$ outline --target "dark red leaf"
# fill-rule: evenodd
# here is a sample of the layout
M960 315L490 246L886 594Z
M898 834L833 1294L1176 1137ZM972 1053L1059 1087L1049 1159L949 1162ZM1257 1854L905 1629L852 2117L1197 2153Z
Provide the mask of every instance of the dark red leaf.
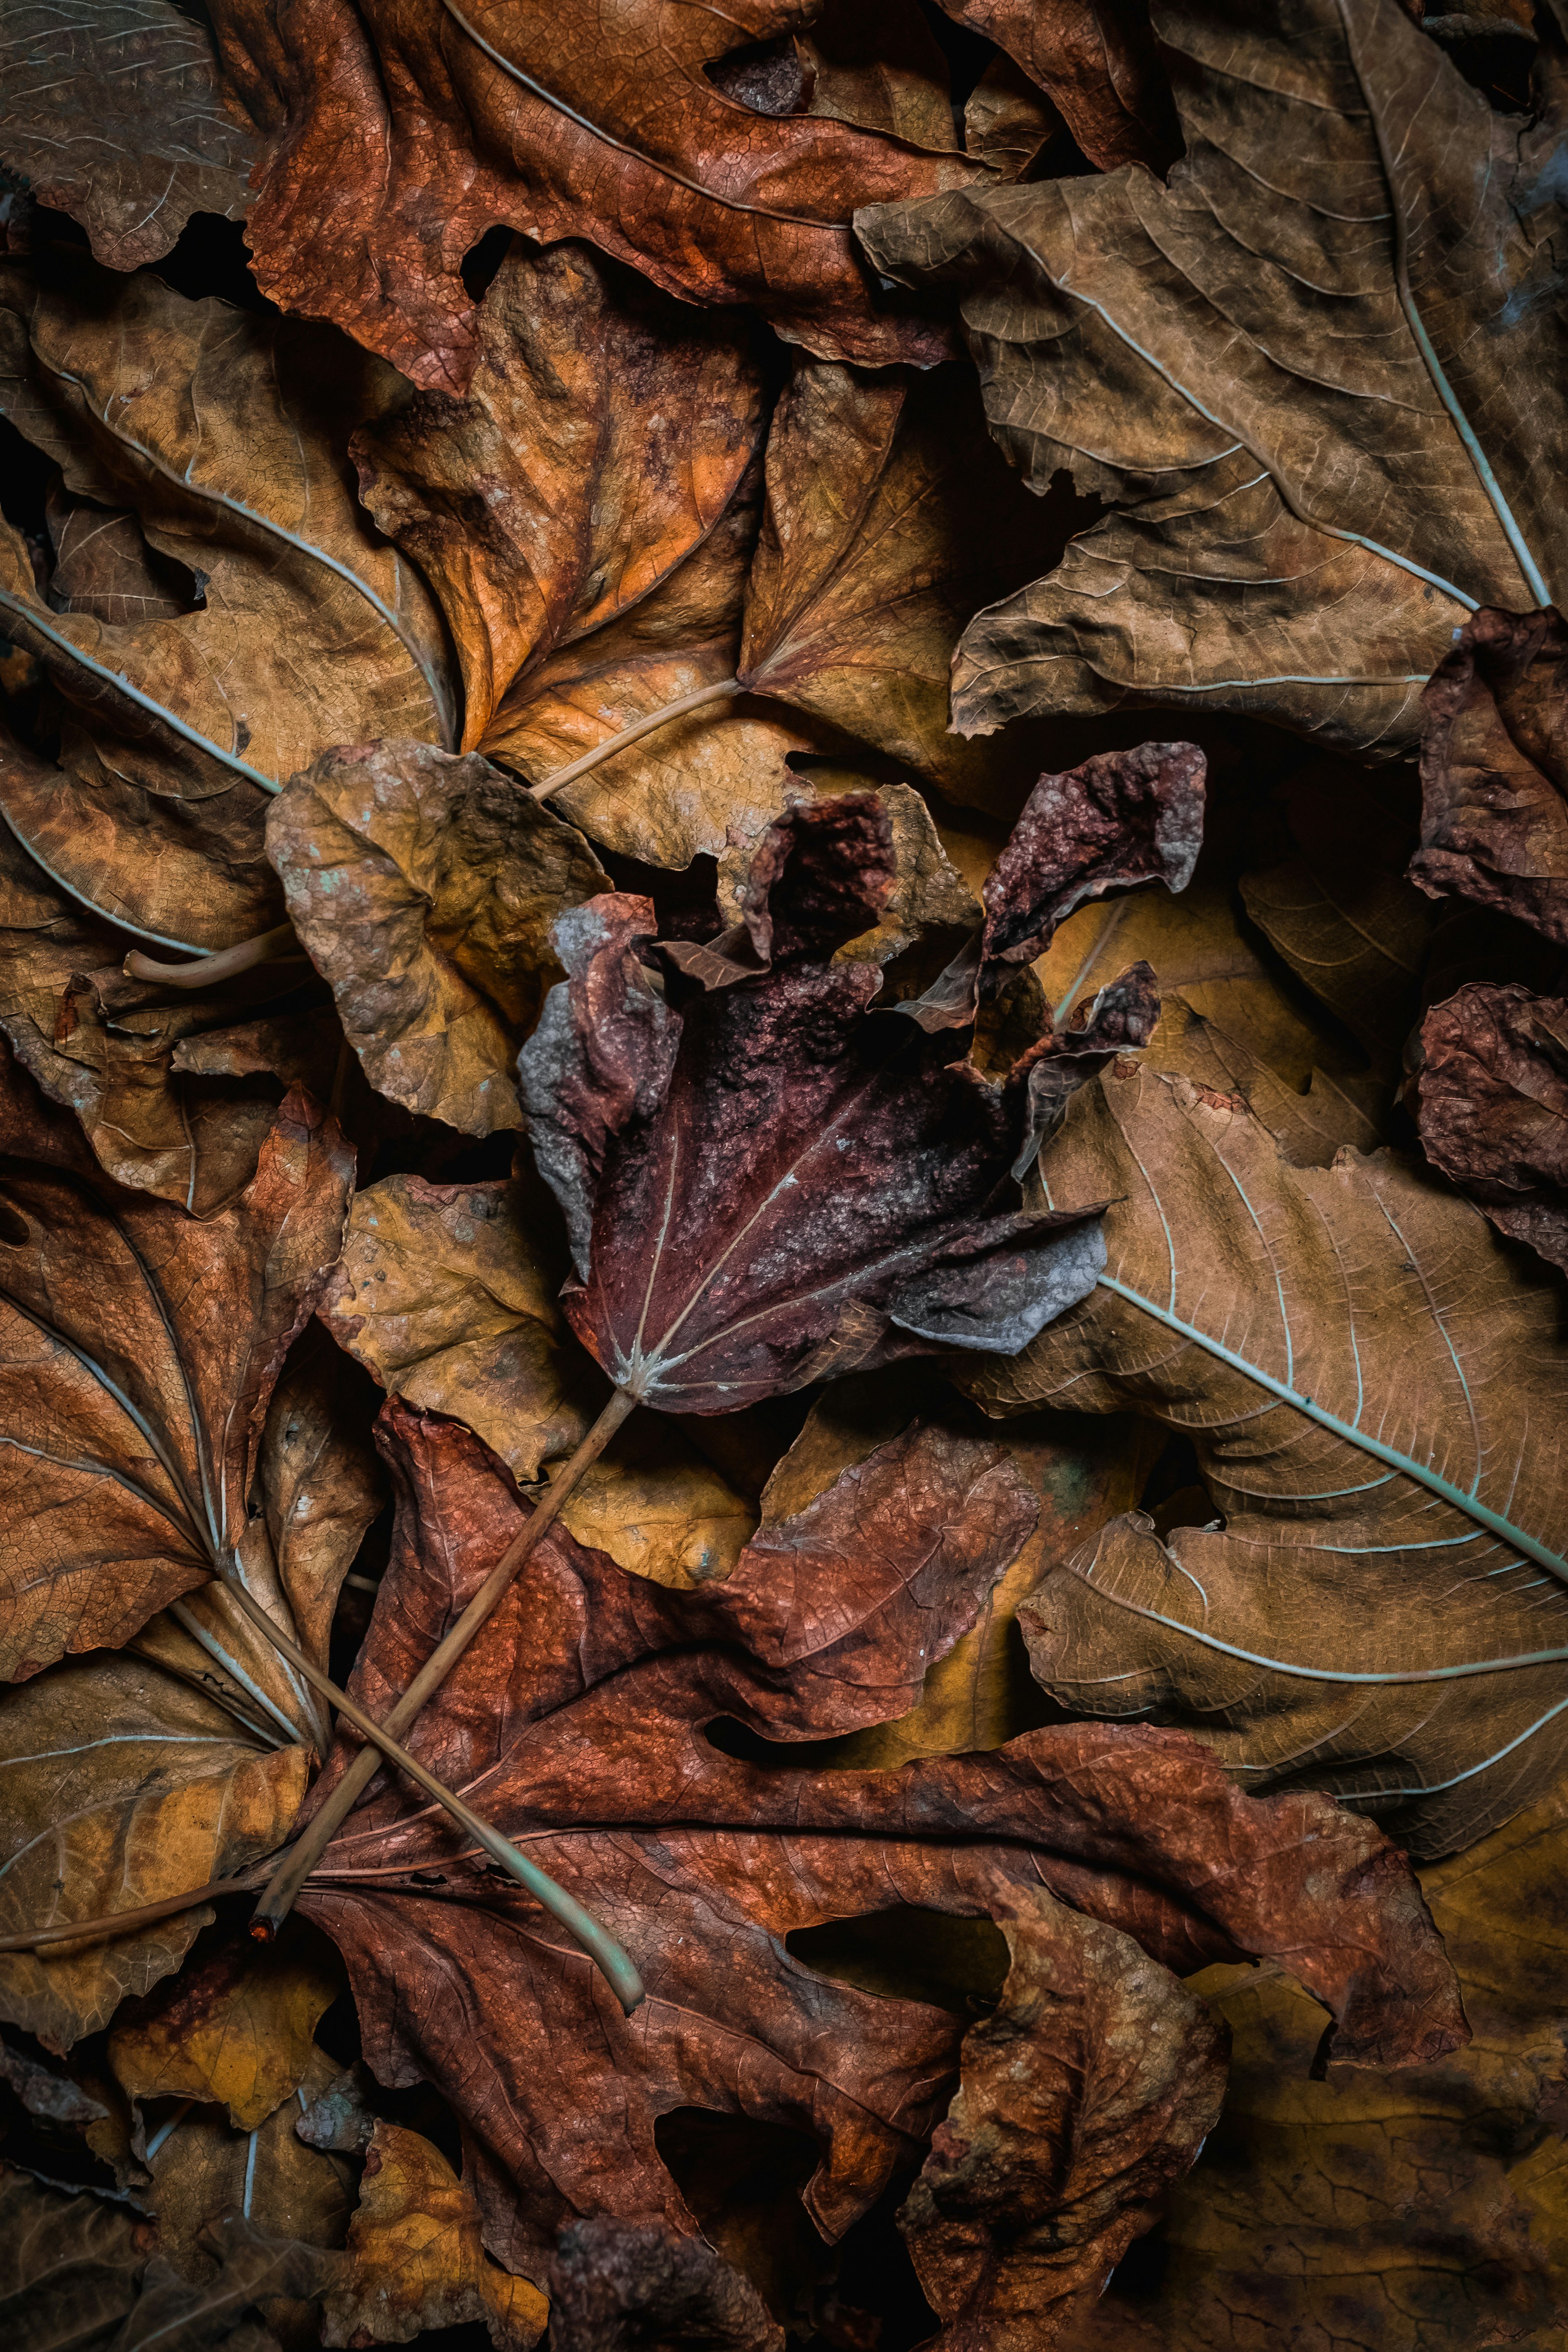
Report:
M1568 1000L1537 997L1521 986L1475 982L1428 1012L1420 1029L1419 1129L1426 1157L1474 1198L1499 1228L1568 1272Z

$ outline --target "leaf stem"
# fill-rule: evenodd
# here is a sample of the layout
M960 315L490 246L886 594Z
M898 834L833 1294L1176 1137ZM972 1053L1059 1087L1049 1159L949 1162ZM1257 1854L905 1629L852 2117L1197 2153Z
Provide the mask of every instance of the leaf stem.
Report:
M710 704L734 697L745 690L740 679L734 677L698 689L664 706L618 731L592 751L528 789L534 799L542 800L583 776L623 749L681 716Z
M255 1892L258 1873L248 1875L219 1880L144 1906L45 1928L25 1930L0 1937L0 1952L24 1951L79 1940L91 1940L120 1935L174 1915L217 1896Z
M129 977L189 990L211 986L266 962L300 952L291 923L286 922L257 936L185 964L172 964L150 958L137 950L127 954L122 969Z
M394 1738L405 1731L469 1646L528 1558L552 1524L573 1492L637 1402L626 1390L616 1390L495 1567L387 1716L385 1733ZM375 1748L367 1748L353 1760L310 1824L282 1859L258 1902L252 1931L275 1935L335 1832L380 1766Z

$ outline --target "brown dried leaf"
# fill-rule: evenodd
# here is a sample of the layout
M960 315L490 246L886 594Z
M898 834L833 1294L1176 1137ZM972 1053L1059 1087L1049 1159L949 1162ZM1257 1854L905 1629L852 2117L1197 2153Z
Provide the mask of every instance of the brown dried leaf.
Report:
M1500 1230L1568 1272L1568 1000L1534 998L1523 988L1474 983L1428 1012L1421 1026L1416 1086L1422 1145L1432 1163L1468 1192Z
M996 44L1052 100L1083 153L1103 173L1134 162L1163 174L1182 151L1181 135L1143 0L939 0L948 16Z
M248 2135L294 2095L312 2067L314 2028L340 1990L341 1974L317 1937L287 1933L285 1941L262 1947L247 1941L220 1951L136 2003L121 2006L109 2037L109 2061L122 2089L133 2099L191 2099L225 2107L231 2126Z

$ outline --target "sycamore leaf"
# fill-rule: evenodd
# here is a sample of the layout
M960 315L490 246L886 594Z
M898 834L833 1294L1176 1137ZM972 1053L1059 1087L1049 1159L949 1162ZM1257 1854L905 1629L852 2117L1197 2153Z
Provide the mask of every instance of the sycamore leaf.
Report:
M753 303L790 339L829 355L876 364L906 356L926 364L947 350L941 330L906 310L875 306L853 247L848 219L857 203L910 197L967 184L978 169L953 152L925 153L897 140L811 115L772 120L728 96L703 71L731 49L795 30L803 12L784 0L751 0L720 22L664 0L641 0L613 37L587 0L567 0L546 19L510 0L405 21L384 0L356 16L333 0L314 0L283 22L259 0L222 0L213 12L228 79L257 119L281 131L260 169L247 232L261 288L284 307L329 317L422 387L463 391L474 356L473 304L459 277L463 255L493 223L507 222L542 243L585 236L687 303Z
M996 44L1051 99L1081 152L1103 173L1134 162L1163 173L1181 152L1181 138L1142 0L940 0L948 16Z
M389 397L384 371L327 330L256 317L216 301L190 302L151 275L113 281L83 268L45 285L9 265L0 286L0 408L23 435L61 465L68 495L134 512L149 545L182 572L188 593L179 614L121 623L51 602L37 584L27 546L8 524L0 532L0 614L7 635L37 656L63 703L58 769L7 759L0 770L5 822L71 894L142 939L211 950L277 924L278 889L262 853L262 818L276 784L330 744L392 732L438 740L447 731L449 694L436 607L422 581L370 525L355 497L345 448L353 426Z
M358 2203L348 2233L343 2278L333 2281L323 2301L321 2342L330 2347L349 2346L364 2335L379 2344L406 2342L425 2330L484 2321L497 2352L528 2352L543 2330L549 2309L538 2287L489 2262L481 2244L479 2211L471 2191L427 2139L403 2126L378 2119L367 2147Z
M1101 1259L1090 1206L1064 1216L1024 1211L1011 1171L1023 1140L1024 1089L994 1088L905 1022L866 1018L881 977L875 966L826 964L830 950L873 920L892 887L890 829L874 800L856 796L787 812L759 847L747 922L769 969L677 1005L654 992L640 962L653 922L651 903L630 896L598 898L557 927L557 949L572 977L554 990L519 1064L535 1160L565 1213L575 1275L564 1297L571 1326L620 1388L665 1410L723 1413L834 1373L952 1347L1015 1349L1091 1286Z
M809 2133L820 2154L804 2204L829 2241L867 2208L941 2117L959 2060L963 2021L942 2008L837 1984L789 1949L791 1933L898 1904L997 1920L1037 1951L1004 1999L1020 2031L1045 1982L1069 1983L1088 1953L1081 1919L1102 1922L1169 1967L1245 1951L1282 1956L1335 2011L1345 2053L1395 2063L1452 2046L1464 2031L1405 1864L1374 1829L1311 1795L1243 1798L1194 1742L1151 1729L1073 1726L1026 1734L990 1755L921 1761L892 1774L791 1763L788 1746L896 1717L962 1630L1033 1523L1037 1506L999 1450L918 1427L847 1474L800 1514L757 1537L727 1580L679 1594L631 1577L554 1528L539 1543L412 1736L611 1921L641 1970L648 1999L625 2021L542 1910L476 1865L428 1810L379 1775L323 1856L302 1903L345 1954L371 2067L385 2082L441 2081L463 2120L489 2251L532 2274L556 2228L578 2215L694 2226L655 2145L655 2118L680 2105L741 2114ZM521 1522L522 1507L500 1466L468 1432L389 1401L383 1425L399 1499L393 1553L354 1686L373 1712L403 1686ZM1070 2001L1036 2012L1068 2071L1084 2045ZM1097 1963L1142 1966L1122 1940L1095 1946ZM1056 2179L1068 2200L1087 2187L1085 2168ZM1112 2195L1098 2215L1102 2235L1121 2210ZM1071 2127L1042 2088L1053 2131Z
M1552 488L1568 454L1556 157L1562 137L1561 62L1552 39L1542 50L1533 117L1497 111L1393 0L1153 0L1153 30L1171 58L1186 152L1163 183L1135 163L1106 175L958 194L858 219L876 267L908 284L956 286L995 433L1040 491L1061 467L1114 510L1071 546L1060 569L971 622L954 665L954 724L972 734L1027 713L1098 712L1142 703L1247 711L1383 758L1413 746L1422 683L1478 604L1543 604L1568 589L1563 509Z
M0 1706L0 1783L5 1792L0 1916L5 1933L49 1927L146 1905L225 1878L272 1850L286 1836L306 1790L305 1748L255 1728L193 1684L147 1659L126 1654L66 1663L6 1695ZM0 2012L58 2052L108 2022L123 1995L142 1992L178 1965L213 1910L203 1906L112 1937L0 1957Z
M147 1195L121 1191L99 1175L70 1121L34 1098L28 1080L8 1072L0 1134L0 1507L6 1527L5 1673L21 1679L66 1652L121 1644L160 1608L231 1568L246 1540L249 1491L271 1389L341 1247L353 1163L335 1128L301 1096L290 1096L276 1117L253 1181L231 1207L201 1223ZM258 1527L240 1571L252 1583L267 1578Z
M1423 698L1421 759L1423 796L1422 839L1409 866L1412 878L1432 896L1451 891L1529 922L1559 946L1568 945L1568 699L1563 682L1568 631L1555 610L1522 613L1488 609L1476 614L1436 669Z
M1427 1013L1420 1030L1416 1085L1419 1133L1427 1159L1471 1196L1498 1228L1568 1273L1568 1000L1535 997L1519 986L1471 983Z
M1561 1786L1463 1856L1422 1872L1423 1888L1460 1980L1474 2040L1434 2065L1381 2078L1337 2066L1310 2080L1318 2013L1276 1969L1213 1968L1191 1981L1232 2034L1231 2084L1225 2113L1196 2169L1180 2185L1142 2281L1113 2279L1100 2309L1069 2340L1075 2352L1225 2352L1249 2335L1315 2352L1374 2342L1382 2352L1467 2352L1488 2342L1555 2346L1568 2308L1568 2177L1563 2156L1568 1962L1557 1892L1568 1860L1568 1798Z
M1341 1153L1330 1169L1293 1168L1240 1103L1121 1063L1077 1098L1039 1166L1049 1197L1079 1198L1089 1182L1108 1192L1106 1273L1094 1295L1016 1360L979 1368L973 1384L992 1411L1061 1401L1078 1410L1140 1410L1186 1435L1195 1449L1214 1519L1159 1537L1135 1514L1047 1578L1023 1613L1037 1675L1061 1702L1120 1717L1147 1714L1193 1728L1248 1787L1321 1786L1376 1813L1419 1853L1460 1846L1516 1809L1555 1773L1568 1737L1568 1592L1564 1592L1559 1302L1547 1282L1495 1243L1474 1209L1391 1154Z
M129 272L166 254L195 212L240 219L249 202L246 181L260 144L244 113L223 92L211 39L202 24L165 0L22 1L6 11L6 47L0 70L0 152L10 170L24 173L37 202L70 214L87 229L96 257L110 268Z
M462 759L418 742L386 740L329 751L289 781L268 816L267 843L297 935L333 990L344 1033L374 1087L405 1108L477 1136L522 1124L511 1066L558 968L549 940L555 918L608 887L609 877L582 837L520 789L516 781L474 754Z
M316 1938L293 1935L267 1947L246 1943L216 1953L142 2000L121 2006L110 2034L108 2058L125 2094L139 2101L180 2097L226 2107L230 2126L251 2133L295 2094L310 2071L315 2026L339 1991L341 1977Z

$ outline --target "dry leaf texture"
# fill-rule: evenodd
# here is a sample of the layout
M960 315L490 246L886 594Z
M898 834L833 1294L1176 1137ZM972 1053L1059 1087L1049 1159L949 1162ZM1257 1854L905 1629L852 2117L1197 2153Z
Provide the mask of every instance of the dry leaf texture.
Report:
M1522 987L1472 983L1427 1013L1420 1031L1418 1089L1420 1140L1430 1161L1471 1194L1499 1229L1568 1272L1568 1001L1536 998Z

